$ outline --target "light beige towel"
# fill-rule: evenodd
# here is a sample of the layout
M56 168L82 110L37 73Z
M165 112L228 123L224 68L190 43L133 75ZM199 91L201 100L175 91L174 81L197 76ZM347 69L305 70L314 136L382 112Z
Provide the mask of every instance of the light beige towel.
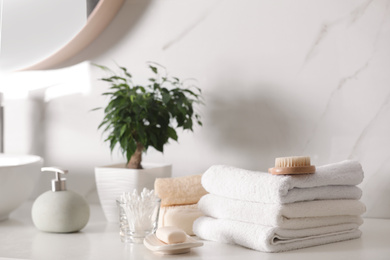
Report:
M201 181L202 175L191 175L189 176L178 177L170 178L158 178L155 180L154 187L156 193L160 198L162 207L170 206L183 205L187 205L196 204L203 195L207 194L206 190L202 187Z
M160 210L158 227L173 226L177 227L185 231L189 235L194 235L193 228L193 224L195 220L204 215L198 208L196 203L192 205L184 205L180 206L162 207Z

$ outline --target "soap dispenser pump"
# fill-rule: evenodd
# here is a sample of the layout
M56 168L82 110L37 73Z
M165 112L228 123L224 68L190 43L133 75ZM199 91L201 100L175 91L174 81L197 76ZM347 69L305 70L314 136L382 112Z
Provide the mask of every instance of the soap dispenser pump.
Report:
M68 174L67 170L57 167L44 167L40 169L43 172L55 172L56 178L52 180L52 190L44 193L37 198L34 203L32 209L32 219L34 224L39 230L47 232L65 233L76 232L85 227L89 219L90 213L89 205L82 196L72 191L66 189L66 179L60 177L60 174Z

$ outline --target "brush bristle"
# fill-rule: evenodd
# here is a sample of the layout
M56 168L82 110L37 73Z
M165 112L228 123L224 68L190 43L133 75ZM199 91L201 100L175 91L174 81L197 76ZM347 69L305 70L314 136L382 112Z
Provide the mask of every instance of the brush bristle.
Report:
M284 157L276 158L275 161L275 167L292 167L309 166L311 165L310 158L311 157L305 156L294 156L292 157Z

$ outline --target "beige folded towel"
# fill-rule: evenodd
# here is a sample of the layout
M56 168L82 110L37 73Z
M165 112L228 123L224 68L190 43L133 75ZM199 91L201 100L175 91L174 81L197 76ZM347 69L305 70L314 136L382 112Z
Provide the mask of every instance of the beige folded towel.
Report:
M207 194L201 183L201 179L202 175L191 175L189 176L178 177L170 178L158 178L155 180L154 187L156 194L160 197L161 201L161 206L164 207L168 206L185 205L196 204L203 195Z
M195 220L204 215L198 208L196 203L191 205L174 206L168 207L161 207L159 217L158 227L173 226L177 227L185 231L189 235L194 235L193 228L193 224Z

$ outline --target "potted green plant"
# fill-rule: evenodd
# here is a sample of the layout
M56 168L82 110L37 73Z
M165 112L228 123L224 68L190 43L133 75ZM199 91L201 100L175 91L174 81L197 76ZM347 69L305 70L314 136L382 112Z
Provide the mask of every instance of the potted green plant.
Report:
M152 76L148 79L148 83L143 85L134 84L132 76L125 67L119 67L121 73L117 74L105 66L96 65L111 74L101 79L110 85L110 91L101 94L108 97L109 101L104 110L104 118L98 128L107 134L105 141L109 143L112 152L117 145L126 160L126 164L98 167L94 168L99 198L108 221L113 222L118 221L115 199L124 191L131 191L135 188L139 190L146 187L152 190L155 178L171 177L171 165L147 165L142 163L142 154L152 147L158 151L163 152L166 144L171 140L178 141L176 129L180 129L193 131L194 124L202 125L200 115L194 111L194 104L202 104L201 90L193 85L188 87L178 78L169 76L163 67L149 62L148 67L151 71Z

